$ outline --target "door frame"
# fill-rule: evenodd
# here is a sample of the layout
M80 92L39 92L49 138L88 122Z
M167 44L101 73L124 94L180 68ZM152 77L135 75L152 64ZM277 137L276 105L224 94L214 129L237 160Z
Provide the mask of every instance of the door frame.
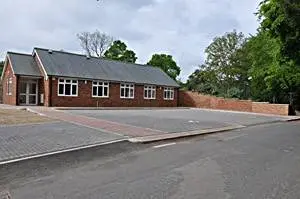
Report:
M34 106L38 105L38 82L40 82L36 79L23 79L19 81L20 87L22 83L25 83L26 85L26 93L21 93L19 89L19 99L21 95L24 96L25 94L26 102L27 103L20 103L19 101L19 105L26 106ZM31 89L29 88L31 83L35 83L36 85L36 92L35 94L30 94L29 90ZM35 103L36 104L30 104L29 102L29 98L30 96L34 96L35 95L36 98Z

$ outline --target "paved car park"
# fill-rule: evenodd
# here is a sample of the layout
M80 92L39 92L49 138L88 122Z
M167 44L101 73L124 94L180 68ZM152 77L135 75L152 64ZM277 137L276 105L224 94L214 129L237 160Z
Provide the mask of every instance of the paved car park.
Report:
M110 133L101 132L101 131L72 124L64 122L52 122L50 123L23 125L0 127L0 161L9 160L16 158L58 151L78 147L97 144L113 141L124 139L123 136Z
M172 133L182 132L224 127L231 125L242 125L247 126L284 120L286 117L261 115L257 114L233 112L219 111L200 109L153 109L149 110L142 109L138 110L66 110L66 112L78 115L82 115L93 118L130 125L158 130L163 132Z
M247 126L284 120L284 117L231 112L203 110L199 109L157 109L115 110L70 110L58 111L51 109L44 110L37 107L34 111L41 113L57 120L53 122L49 122L38 124L32 124L8 126L0 126L0 162L25 157L61 151L88 146L123 140L130 138L153 136L157 138L163 135L174 135L177 133L195 131L209 129L225 128L232 125L240 125Z

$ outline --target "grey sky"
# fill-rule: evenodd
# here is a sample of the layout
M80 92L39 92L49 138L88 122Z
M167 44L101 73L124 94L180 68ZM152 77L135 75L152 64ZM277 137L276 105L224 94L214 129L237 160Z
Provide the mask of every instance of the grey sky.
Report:
M153 53L171 53L182 69L181 77L185 79L197 66L203 62L205 56L204 51L205 47L211 42L213 38L234 29L246 33L255 33L258 25L257 19L254 15L260 0L102 0L98 1L94 0L5 0L1 3L0 20L2 30L0 34L0 58L4 59L5 51L14 51L31 53L33 46L76 52L82 52L75 34L84 31L93 31L97 29L108 33L117 38L125 41L129 47L137 53L139 63L146 63Z

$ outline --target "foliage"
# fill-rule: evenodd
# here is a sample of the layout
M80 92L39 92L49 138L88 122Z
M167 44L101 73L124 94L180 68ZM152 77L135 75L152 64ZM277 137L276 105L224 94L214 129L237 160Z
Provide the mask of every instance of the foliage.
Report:
M126 62L133 63L135 63L137 59L136 55L133 50L128 50L126 44L123 42L119 40L115 40L108 50L104 53L104 57L109 59Z
M2 61L0 61L0 74L1 76L4 66L4 62Z
M288 59L288 61L293 61L296 65L300 66L300 4L300 0L265 0L260 4L259 13L259 17L261 20L261 29L266 32L270 33L271 37L280 40L281 59ZM286 60L281 60L282 63Z
M204 93L227 97L231 97L246 98L248 84L247 80L248 76L249 65L242 63L246 62L244 61L245 53L243 47L247 41L244 35L235 31L227 33L220 37L216 37L211 44L207 47L205 51L207 55L206 62L189 77L187 85L188 89L193 90Z
M161 68L161 69L169 75L172 79L176 80L181 71L180 67L177 64L173 59L174 58L170 55L162 54L153 54L151 60L146 64L153 66Z
M77 34L77 36L80 42L82 48L86 51L87 55L92 56L103 57L104 52L109 48L113 41L113 38L105 33L99 32L101 31L96 30L96 31L92 33L88 32L84 32Z

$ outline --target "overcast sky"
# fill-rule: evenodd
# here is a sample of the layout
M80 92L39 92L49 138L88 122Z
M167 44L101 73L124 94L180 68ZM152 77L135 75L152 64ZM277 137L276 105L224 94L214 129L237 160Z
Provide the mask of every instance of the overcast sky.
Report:
M246 34L255 33L258 26L257 19L254 15L260 0L99 0L2 0L1 4L0 17L1 30L0 35L0 58L3 59L6 51L15 51L28 53L32 52L34 46L74 52L83 52L77 39L76 34L83 31L92 31L98 29L126 42L129 48L135 51L138 57L138 63L146 63L153 53L171 53L182 69L181 77L185 79L199 64L203 63L205 57L204 50L214 37L235 29Z

